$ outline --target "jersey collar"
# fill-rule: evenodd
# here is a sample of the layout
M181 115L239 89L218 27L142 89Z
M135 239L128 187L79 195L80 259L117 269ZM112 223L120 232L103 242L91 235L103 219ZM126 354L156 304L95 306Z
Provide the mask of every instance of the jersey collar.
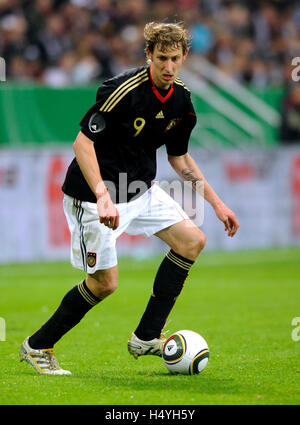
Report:
M151 65L149 65L149 73L152 84L152 89L156 97L163 103L170 97L174 90L173 86L173 82L167 94L163 97L159 92L156 86L155 85L151 75Z

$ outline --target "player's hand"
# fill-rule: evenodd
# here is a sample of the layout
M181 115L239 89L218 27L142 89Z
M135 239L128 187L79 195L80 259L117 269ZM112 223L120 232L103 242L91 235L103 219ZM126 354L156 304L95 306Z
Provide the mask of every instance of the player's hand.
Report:
M117 209L111 199L108 191L107 191L99 197L97 201L97 206L99 218L100 223L102 223L106 226L114 230L119 226L119 213Z
M229 237L233 237L236 233L239 227L239 223L234 212L228 208L225 204L221 203L214 207L215 212L218 218L224 223L225 229L223 230L227 231L227 233Z

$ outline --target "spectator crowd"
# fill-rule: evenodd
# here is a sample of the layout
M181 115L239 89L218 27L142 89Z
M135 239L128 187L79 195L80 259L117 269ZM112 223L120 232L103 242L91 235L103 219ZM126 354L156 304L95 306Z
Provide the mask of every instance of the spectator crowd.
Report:
M291 58L300 56L300 2L295 0L251 1L213 0L39 0L0 0L0 56L4 58L6 63L7 80L25 82L30 81L57 86L76 84L83 84L107 78L131 67L145 64L143 29L145 23L151 21L184 22L192 38L189 59L195 61L199 57L205 57L220 69L240 82L260 87L271 85L280 85L290 78Z

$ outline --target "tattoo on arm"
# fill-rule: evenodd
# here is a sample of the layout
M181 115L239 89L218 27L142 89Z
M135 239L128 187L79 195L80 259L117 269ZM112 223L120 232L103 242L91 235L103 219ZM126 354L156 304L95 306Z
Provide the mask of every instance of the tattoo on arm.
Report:
M182 175L184 179L184 180L191 181L192 183L192 187L195 191L196 190L198 181L199 182L201 182L201 179L197 178L194 174L194 171L195 170L186 168L182 170Z

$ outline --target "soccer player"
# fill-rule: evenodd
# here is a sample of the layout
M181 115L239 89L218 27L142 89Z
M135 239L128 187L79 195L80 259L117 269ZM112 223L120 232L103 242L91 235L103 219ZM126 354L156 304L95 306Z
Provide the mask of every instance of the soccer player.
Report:
M54 344L77 324L91 308L95 306L116 290L118 273L116 246L116 239L123 232L133 235L156 236L165 242L170 248L157 271L151 296L140 321L128 341L128 350L135 358L149 354L161 356L165 338L162 332L167 318L182 289L190 269L205 245L205 236L176 202L153 181L156 174L156 149L165 144L169 162L180 178L192 182L193 188L197 189L197 181L204 184L204 198L212 205L217 217L223 222L229 238L234 236L239 226L236 216L221 200L208 183L188 152L189 136L197 121L190 97L190 91L178 77L179 71L187 56L189 45L188 33L180 23L151 23L147 24L144 29L148 65L132 69L104 82L97 92L96 101L80 122L81 129L73 145L75 156L68 169L63 186L64 196L64 209L71 234L71 264L86 272L86 278L67 292L57 310L42 327L22 343L19 358L28 362L41 374L63 375L71 373L60 368L53 349Z

